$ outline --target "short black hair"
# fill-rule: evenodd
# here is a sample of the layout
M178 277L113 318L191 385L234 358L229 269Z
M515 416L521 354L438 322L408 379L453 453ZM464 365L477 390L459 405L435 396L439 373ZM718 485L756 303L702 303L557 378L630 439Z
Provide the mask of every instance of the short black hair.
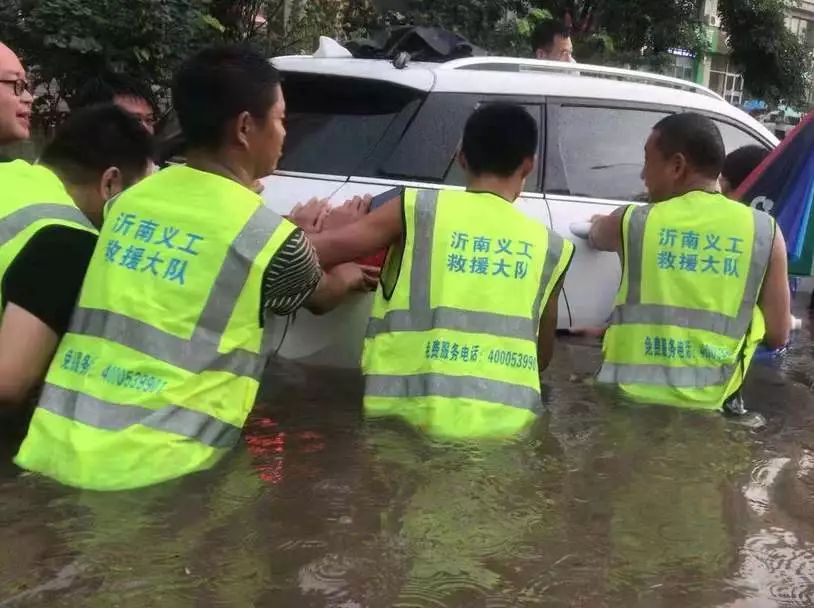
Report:
M687 112L671 115L659 121L653 128L659 135L655 143L665 157L669 157L675 154L683 154L689 164L706 177L713 179L717 179L722 169L725 157L725 148L722 137L718 128L710 118L694 112Z
M534 119L522 106L506 103L495 103L482 106L473 113L466 124L463 137L462 150L470 171L475 175L487 174L507 177L511 175L520 167L524 160L533 157L537 153L538 135L538 128Z
M531 39L532 49L533 54L539 49L549 50L553 44L556 36L567 38L571 36L571 28L566 25L562 22L557 20L545 20L538 24L533 31Z
M733 190L738 188L743 182L763 161L770 154L769 150L759 145L747 145L736 150L729 154L725 159L721 173L722 177L726 178Z
M146 100L155 112L157 108L157 104L150 88L143 83L125 74L121 74L107 71L87 81L79 90L72 101L71 107L77 109L93 105L113 102L116 96L137 98Z
M262 119L277 100L277 86L280 82L280 74L265 57L249 47L241 45L232 45L207 48L197 53L184 62L176 74L172 86L172 98L184 138L189 145L210 148L217 147L222 141L224 128L228 122L243 112L248 112L255 118Z
M73 113L58 129L52 141L47 144L40 158L41 163L53 169L67 181L78 184L89 184L99 179L106 169L115 166L121 170L125 184L129 185L143 176L151 159L152 149L152 138L136 118L113 104L101 104L81 109Z

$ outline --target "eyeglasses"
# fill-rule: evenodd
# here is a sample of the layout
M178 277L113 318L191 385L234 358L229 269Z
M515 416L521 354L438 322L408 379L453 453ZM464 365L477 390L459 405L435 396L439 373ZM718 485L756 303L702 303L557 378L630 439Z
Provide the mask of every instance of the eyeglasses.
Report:
M22 96L24 92L31 92L31 87L29 82L23 79L5 79L0 81L0 83L4 84L8 84L12 85L12 89L15 96L20 97Z

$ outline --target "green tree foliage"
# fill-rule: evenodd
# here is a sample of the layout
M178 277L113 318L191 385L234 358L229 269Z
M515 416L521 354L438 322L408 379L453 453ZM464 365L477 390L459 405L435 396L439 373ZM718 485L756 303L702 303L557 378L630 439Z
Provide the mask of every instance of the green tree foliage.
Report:
M728 33L728 43L732 50L732 60L742 71L747 89L756 97L772 101L784 99L792 104L805 101L809 84L807 76L811 68L811 55L799 39L785 27L784 14L791 3L786 0L720 0L719 5L724 30Z
M554 17L572 24L577 53L584 62L641 64L663 62L668 48L683 48L702 51L705 45L695 0L482 0L471 2L451 0L409 0L400 14L401 22L422 25L438 25L460 33L476 44L496 53L511 55L529 55L531 34L538 21Z
M313 50L321 34L341 39L364 25L375 21L376 13L369 0L212 0L210 15L223 26L223 38L227 41L240 42L247 41L269 56L287 53Z
M541 4L573 25L579 56L586 61L596 60L607 63L638 65L647 64L656 67L666 62L669 48L680 48L703 54L706 44L703 29L698 18L699 10L696 0L542 0Z
M519 0L472 0L468 2L453 0L406 0L403 10L387 12L383 20L383 25L407 25L438 26L460 34L475 44L497 54L508 55L528 55L530 51L529 43L531 34L537 22L552 16L547 10L533 7L530 2Z
M217 22L206 16L207 1L201 0L3 0L5 14L0 21L0 37L22 55L41 94L37 100L39 112L54 115L63 100L69 103L72 97L87 80L105 69L124 72L157 86L169 82L174 66L212 32L217 33Z
M671 61L669 49L682 48L703 56L709 49L707 33L700 19L702 4L699 0L475 0L468 2L457 0L404 0L402 11L389 13L385 21L421 25L437 25L457 32L495 54L526 55L530 53L530 34L537 21L552 16L572 25L577 57L581 62L659 68ZM719 8L734 62L743 72L747 87L755 96L774 101L783 98L791 102L805 99L811 67L810 51L784 26L785 12L795 4L794 0L720 0Z

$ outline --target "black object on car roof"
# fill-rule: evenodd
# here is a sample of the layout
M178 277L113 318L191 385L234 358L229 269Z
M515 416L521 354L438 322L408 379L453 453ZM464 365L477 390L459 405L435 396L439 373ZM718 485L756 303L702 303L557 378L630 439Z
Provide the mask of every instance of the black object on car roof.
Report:
M487 55L486 51L475 45L462 36L442 28L417 26L399 26L397 27L376 32L369 38L352 40L345 45L355 58L395 60L401 53L409 53L411 60L426 62L443 62L463 58Z

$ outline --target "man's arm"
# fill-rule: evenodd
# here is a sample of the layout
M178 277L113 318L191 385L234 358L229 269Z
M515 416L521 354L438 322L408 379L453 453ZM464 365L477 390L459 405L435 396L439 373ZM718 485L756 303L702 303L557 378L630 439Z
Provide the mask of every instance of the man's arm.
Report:
M323 271L315 251L308 238L302 230L298 229L291 234L271 260L264 273L263 288L261 292L261 311L282 316L290 315L303 306L314 314L325 314L338 305L350 291L368 291L376 288L379 270L350 264L339 265L327 272Z
M400 196L377 208L357 221L335 230L328 230L309 236L322 265L326 268L373 254L397 241L403 233L403 205Z
M552 359L558 316L558 300L565 276L563 276L552 291L540 320L538 336L538 366L540 373L546 370Z
M591 247L600 251L604 251L621 253L622 249L622 219L627 207L619 207L608 215L598 215L591 218L592 226L589 234L588 241Z
M34 392L42 383L59 342L59 337L55 331L37 317L13 303L9 303L4 311L0 325L0 409L17 409L25 406Z
M43 381L60 338L67 330L96 241L96 234L64 226L52 226L40 230L34 235L11 263L2 280L5 308L0 325L0 407L19 407L27 405L27 399Z
M335 266L329 271L325 272L316 288L305 302L304 307L314 314L319 315L328 313L337 306L353 291L361 292L372 291L376 289L378 282L378 269L360 266L352 262Z
M772 349L782 348L788 343L791 326L790 297L788 282L788 272L787 253L785 241L781 231L778 226L775 233L770 260L760 296L758 305L764 316L766 327L765 344Z

